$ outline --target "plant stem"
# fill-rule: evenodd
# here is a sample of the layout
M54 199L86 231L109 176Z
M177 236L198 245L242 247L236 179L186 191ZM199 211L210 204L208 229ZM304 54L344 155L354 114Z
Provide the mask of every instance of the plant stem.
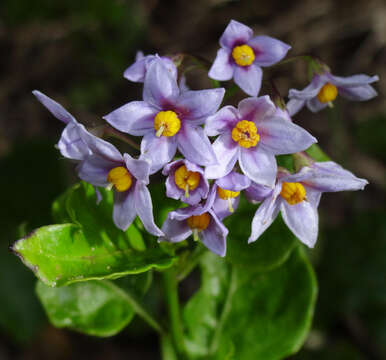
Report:
M171 267L162 273L163 277L164 291L167 304L170 323L172 340L174 344L176 351L179 355L179 359L185 358L185 347L183 334L183 330L180 313L178 291L178 284L176 275L176 271L175 267Z
M189 261L179 273L177 276L177 279L179 282L185 279L197 265L202 255L206 252L206 248L200 244L197 244L197 246L193 251L190 256Z
M166 332L159 323L143 306L139 301L135 295L126 290L121 289L121 288L112 282L108 280L103 280L103 283L109 287L115 292L122 296L130 305L136 313L138 315L146 322L155 330L161 335L164 335Z
M137 150L140 150L140 145L135 142L128 137L108 125L107 124L104 130L104 135L109 137L114 137L128 144L132 147Z

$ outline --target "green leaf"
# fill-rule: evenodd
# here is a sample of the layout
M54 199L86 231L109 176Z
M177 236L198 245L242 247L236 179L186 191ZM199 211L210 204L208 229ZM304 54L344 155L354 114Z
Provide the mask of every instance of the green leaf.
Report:
M123 329L132 319L135 313L135 310L127 298L135 294L140 297L147 290L151 280L151 271L144 274L128 276L114 283L108 280L77 283L58 288L53 288L46 285L40 281L37 282L36 290L39 298L52 324L57 327L61 328L65 327L90 335L105 337L114 335Z
M287 260L292 251L299 243L297 239L288 228L283 221L280 214L274 222L255 242L248 244L248 237L251 230L251 223L258 206L249 203L242 197L239 207L235 213L226 219L225 224L229 230L229 234L227 240L227 252L226 259L233 264L250 268L254 271L267 271L279 266Z
M238 266L230 266L220 258L208 253L202 259L202 286L187 304L184 310L183 315L187 330L186 343L188 351L193 359L224 359L251 360L260 359L269 360L282 359L296 352L302 346L310 327L316 298L317 286L313 271L300 246L283 265L269 272L261 273L251 271Z
M319 145L315 144L314 144L310 146L305 152L310 156L316 161L320 162L329 161L331 160L329 156L321 149Z
M132 224L126 232L122 231L115 226L112 220L112 193L108 191L102 191L103 200L97 206L95 193L92 186L85 183L80 183L71 189L53 205L54 218L59 221L72 221L69 223L45 226L38 229L15 243L12 249L31 270L46 284L52 286L61 286L80 281L104 279L114 279L129 274L136 274L152 269L164 269L172 265L174 261L174 257L164 252L153 238L146 243L136 225Z

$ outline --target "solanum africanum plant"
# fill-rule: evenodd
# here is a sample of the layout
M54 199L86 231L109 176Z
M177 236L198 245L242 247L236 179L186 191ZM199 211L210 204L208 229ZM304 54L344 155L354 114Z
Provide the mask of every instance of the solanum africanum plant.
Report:
M159 334L163 359L281 359L297 351L305 340L311 324L317 289L315 276L304 249L314 247L318 236L318 205L322 193L363 189L367 183L328 158L316 144L317 139L297 124L293 116L305 106L313 112L332 106L337 96L356 101L368 100L377 95L372 85L378 76L357 75L344 77L333 76L326 64L310 56L298 56L285 59L291 46L269 36L255 36L249 27L232 19L220 39L220 48L212 64L206 70L214 88L194 91L187 87L185 75L190 75L183 63L188 57L201 69L207 64L201 59L179 54L168 57L138 53L136 60L123 74L127 80L143 83L143 98L131 101L104 116L104 131L88 129L58 103L36 89L32 94L65 126L57 146L62 156L72 161L80 181L52 204L55 224L41 227L14 243L12 249L38 278L37 293L52 324L97 336L111 336L123 329L136 313ZM308 62L311 83L302 90L289 89L287 105L279 93L260 95L263 73L271 67L298 60ZM197 267L201 272L201 285L193 296L182 304L179 298L178 285ZM236 90L247 94L238 104L225 104ZM122 144L132 146L130 154L119 149ZM162 300L157 292L157 281L163 286ZM111 134L120 139L112 144Z

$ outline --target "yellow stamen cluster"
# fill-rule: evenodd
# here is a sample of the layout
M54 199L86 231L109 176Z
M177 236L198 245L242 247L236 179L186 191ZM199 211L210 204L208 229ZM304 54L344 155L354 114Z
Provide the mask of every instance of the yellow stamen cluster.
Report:
M174 111L161 111L157 113L154 119L154 127L156 131L156 137L165 136L170 137L175 135L179 131L181 126L181 122L177 115Z
M248 66L252 64L255 59L255 55L253 49L249 46L244 44L244 45L234 47L232 52L232 56L237 65L244 66Z
M125 167L121 166L114 168L110 170L107 177L107 181L114 186L115 186L116 191L121 192L129 190L132 184L132 179L131 175Z
M198 172L188 171L185 165L181 165L175 172L174 177L175 184L181 189L185 190L185 197L189 197L189 191L194 191L192 190L196 189L200 182L200 173Z
M228 190L218 187L217 190L218 195L221 199L225 200L239 196L240 192L241 191L232 191Z
M248 148L256 146L260 139L260 137L257 131L256 125L251 121L243 120L238 122L232 131L232 139L236 142L241 146L245 148Z
M210 215L207 213L203 213L203 214L195 216L194 215L188 218L187 221L188 226L193 230L197 230L200 231L204 230L209 226L210 220Z
M338 91L336 86L330 83L326 83L321 89L319 92L317 96L318 100L322 103L329 103L335 100L338 94Z
M290 205L294 205L299 203L305 200L306 198L306 190L302 184L297 182L292 183L288 182L283 182L282 185L281 193L280 194Z

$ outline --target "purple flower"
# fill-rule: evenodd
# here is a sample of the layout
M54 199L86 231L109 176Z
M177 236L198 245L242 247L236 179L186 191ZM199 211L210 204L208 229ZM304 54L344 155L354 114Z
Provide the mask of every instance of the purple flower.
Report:
M123 155L111 144L101 139L95 137L88 133L83 138L92 152L77 167L78 174L81 179L95 186L110 188L114 188L114 196L113 219L116 226L125 231L131 224L137 215L138 215L147 231L155 236L159 236L163 235L162 231L155 225L153 217L153 208L150 193L146 186L149 182L150 164L146 160L133 158L128 154Z
M224 257L226 253L226 239L228 232L228 230L219 219L211 208L214 200L214 196L208 197L208 199L204 205L196 205L183 208L170 212L162 227L162 230L165 235L159 238L159 241L179 242L184 240L193 234L195 240L200 239L207 248L216 254Z
M155 59L161 59L165 66L169 71L174 78L177 78L177 69L174 63L170 58L166 57L159 57L156 55L150 55L144 56L143 52L138 51L136 55L136 61L124 71L124 77L129 80L133 82L144 82L146 73L149 66Z
M289 89L289 101L287 104L287 108L291 116L295 114L305 105L313 112L317 112L328 106L332 106L332 102L334 101L338 94L350 100L357 101L364 101L369 100L375 97L378 94L370 84L379 80L379 76L372 76L372 77L362 74L355 75L347 77L340 77L332 75L330 72L326 71L321 74L315 74L310 84L302 90Z
M252 29L232 19L219 40L221 47L218 51L217 56L208 74L210 78L218 80L229 80L233 77L236 84L246 93L251 96L257 96L260 90L262 79L262 66L270 66L283 59L291 47L288 45L276 39L266 36L259 36L253 37L253 33Z
M303 167L297 174L291 174L279 172L276 186L265 199L257 210L252 222L252 230L248 243L256 241L261 234L266 230L275 219L280 210L284 221L284 222L300 241L312 248L317 240L318 228L318 216L317 209L322 192L332 192L363 189L368 182L366 180L355 177L352 173L344 169L336 163L330 161L315 163L308 167ZM258 187L260 186L255 184L249 195L253 197L254 192L257 195L255 199L260 201ZM260 195L267 191L262 188Z
M221 220L230 215L237 209L239 203L241 191L250 187L251 181L245 176L236 172L232 171L227 175L215 181L211 189L211 196L213 196L212 193L215 193L215 198L212 207L213 210L219 219Z
M166 68L160 59L154 59L148 67L145 79L143 95L144 101L133 101L108 114L105 118L110 124L119 130L137 136L144 136L141 143L141 153L152 159L151 173L158 171L174 157L177 149L190 161L200 165L208 165L218 163L208 139L200 125L204 123L207 117L215 113L220 105L224 95L225 90L221 88L197 91L185 91L181 92L175 79Z
M75 118L65 109L58 103L36 89L31 93L33 93L38 100L40 102L59 120L66 124L66 126L57 145L58 148L63 156L69 159L76 160L82 160L91 153L91 151L86 143L82 139L81 135L87 133L87 131L83 125L77 122Z
M274 105L267 95L259 98L248 98L241 101L236 109L231 106L226 106L214 115L208 118L205 128L206 134L210 136L220 135L213 144L213 149L220 163L206 167L205 176L209 179L215 179L227 175L233 168L237 160L244 174L257 183L273 188L276 179L277 167L275 155L294 153L307 148L317 140L306 131L278 113Z
M164 176L168 176L166 180L166 193L168 197L185 202L186 203L192 205L198 204L201 200L207 198L209 190L209 185L204 176L204 171L197 165L187 160L177 160L165 166L162 172Z

